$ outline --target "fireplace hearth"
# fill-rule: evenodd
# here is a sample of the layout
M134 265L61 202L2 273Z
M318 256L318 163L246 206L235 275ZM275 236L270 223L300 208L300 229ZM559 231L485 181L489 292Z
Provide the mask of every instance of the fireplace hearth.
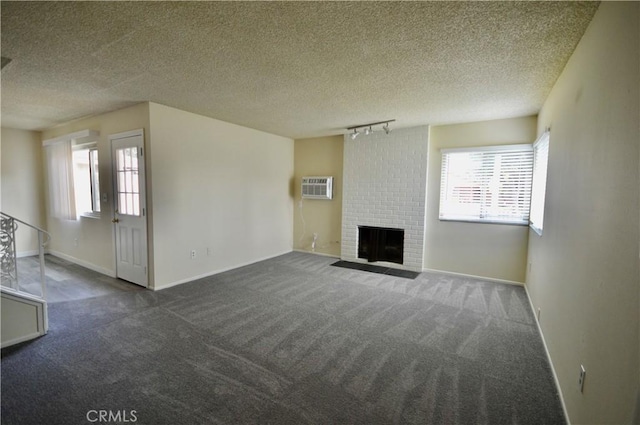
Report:
M404 256L404 229L399 229L365 226L358 226L358 258L365 259L369 262L385 261L399 264L403 264Z

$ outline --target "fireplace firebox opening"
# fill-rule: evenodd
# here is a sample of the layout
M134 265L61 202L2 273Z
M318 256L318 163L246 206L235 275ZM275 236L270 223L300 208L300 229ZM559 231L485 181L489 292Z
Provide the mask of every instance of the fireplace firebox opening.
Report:
M358 258L366 259L369 262L383 261L403 264L404 233L404 229L398 229L364 226L358 226Z

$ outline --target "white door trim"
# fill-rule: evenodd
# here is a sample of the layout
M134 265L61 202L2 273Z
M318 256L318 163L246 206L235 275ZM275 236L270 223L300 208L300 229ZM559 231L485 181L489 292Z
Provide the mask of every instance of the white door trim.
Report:
M142 129L138 129L119 133L109 135L109 142L113 139L118 139L137 136L143 136L144 138L144 129L140 128Z
M141 168L144 182L141 184L139 189L141 193L140 200L140 204L141 216L144 220L144 237L145 251L144 266L145 274L144 283L134 282L135 283L148 288L149 286L149 271L148 273L149 257L148 226L148 215L146 202L147 200L146 191L147 187L146 182L146 150L144 144L144 129L138 129L129 131L108 135L111 164L111 182L113 194L110 210L112 218L117 218L116 207L118 203L117 165L117 161L114 155L113 141L134 137L142 137ZM119 274L118 269L119 258L118 257L118 239L116 233L119 226L113 225L112 237L114 249L114 269L117 278Z

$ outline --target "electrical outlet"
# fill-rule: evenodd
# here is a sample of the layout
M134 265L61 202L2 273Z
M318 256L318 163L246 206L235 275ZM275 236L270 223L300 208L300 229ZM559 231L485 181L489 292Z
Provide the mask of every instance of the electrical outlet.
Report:
M212 254L212 249L211 247L207 247L206 252L207 256L211 256Z
M579 383L580 392L583 393L584 388L584 384L586 375L586 371L583 365L580 365L580 374L578 383Z
M197 258L196 257L196 250L191 250L190 254L190 258L193 259Z

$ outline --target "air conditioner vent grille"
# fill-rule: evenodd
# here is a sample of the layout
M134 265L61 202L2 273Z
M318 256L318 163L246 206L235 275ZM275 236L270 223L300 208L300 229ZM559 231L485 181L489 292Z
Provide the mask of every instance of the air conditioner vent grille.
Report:
M314 176L310 177L302 177L302 198L311 199L332 199L332 187L333 177L329 176Z

